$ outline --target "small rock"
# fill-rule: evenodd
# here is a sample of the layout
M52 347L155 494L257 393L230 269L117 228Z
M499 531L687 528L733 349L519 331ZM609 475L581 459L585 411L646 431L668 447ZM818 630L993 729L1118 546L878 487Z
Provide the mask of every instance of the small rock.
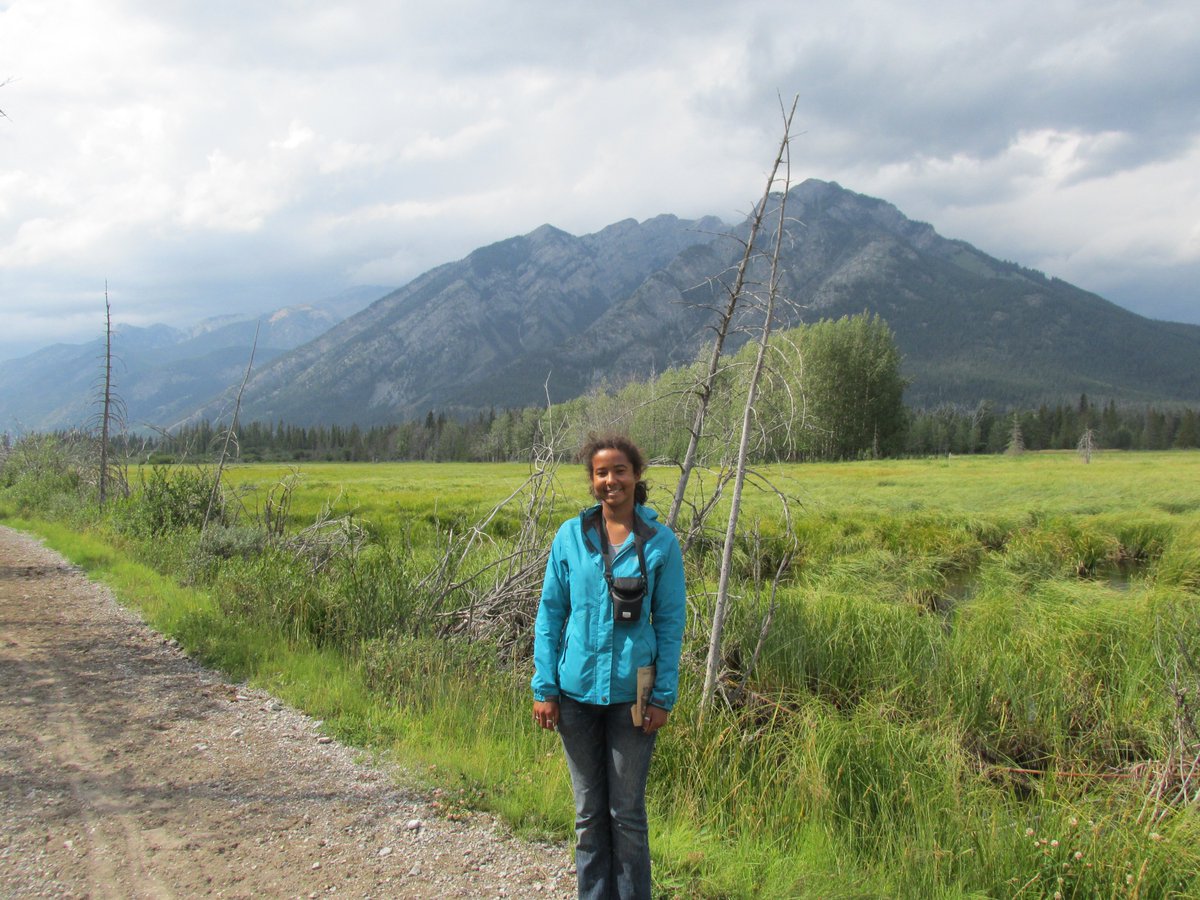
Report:
M421 829L423 824L420 819L411 819L406 824L406 829L410 831L417 831Z
M250 700L253 698L241 693L237 693L234 698L235 702L245 702Z
M379 850L378 855L381 857L386 857L391 855L393 851L391 847L384 847Z
M315 871L321 869L321 864L318 860L318 862L314 862L311 867L311 869Z
M419 876L422 871L420 864L416 864L411 868L409 872L409 876Z
M333 740L330 736L323 735L317 738L317 742L320 744L331 744Z
M231 733L231 737L236 738L240 738L244 734L244 730L241 728L235 728Z

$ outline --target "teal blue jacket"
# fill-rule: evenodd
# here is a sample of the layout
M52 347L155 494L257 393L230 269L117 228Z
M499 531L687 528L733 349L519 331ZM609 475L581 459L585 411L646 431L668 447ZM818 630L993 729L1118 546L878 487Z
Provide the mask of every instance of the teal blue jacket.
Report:
M563 694L579 702L602 705L635 701L637 668L654 663L657 675L650 703L669 711L677 700L679 663L686 613L686 595L681 551L673 531L656 521L658 513L642 505L636 506L635 526L643 536L648 586L640 621L615 624L595 522L601 514L597 504L560 526L552 545L535 625L533 692L535 700L555 699ZM619 550L613 564L614 577L636 577L641 573L633 536Z

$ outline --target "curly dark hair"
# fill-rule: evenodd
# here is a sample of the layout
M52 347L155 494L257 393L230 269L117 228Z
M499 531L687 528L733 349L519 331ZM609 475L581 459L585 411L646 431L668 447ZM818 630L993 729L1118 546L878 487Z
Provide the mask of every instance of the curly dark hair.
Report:
M590 492L593 472L592 461L596 453L602 450L617 450L623 453L629 461L638 480L635 489L635 503L640 504L646 503L648 496L648 484L641 478L648 467L643 453L633 441L625 435L615 433L599 434L591 433L578 454L579 461L585 464L588 476Z

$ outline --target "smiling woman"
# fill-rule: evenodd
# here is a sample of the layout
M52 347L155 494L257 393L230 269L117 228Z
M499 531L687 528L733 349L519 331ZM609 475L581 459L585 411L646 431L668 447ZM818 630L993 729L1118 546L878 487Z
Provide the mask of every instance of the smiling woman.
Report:
M666 722L676 699L686 603L682 557L676 537L646 505L645 460L639 448L622 435L591 438L579 454L588 471L592 494L598 503L560 526L552 547L535 627L533 719L538 726L559 730L571 775L576 810L576 862L579 897L650 898L651 884L645 789L656 733Z

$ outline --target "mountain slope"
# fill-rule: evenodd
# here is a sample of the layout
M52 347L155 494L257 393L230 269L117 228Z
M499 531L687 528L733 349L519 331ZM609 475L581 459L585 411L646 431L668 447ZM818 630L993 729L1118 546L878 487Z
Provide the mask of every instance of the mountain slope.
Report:
M667 214L641 223L629 219L580 238L549 226L478 249L463 259L433 269L301 345L299 332L280 344L260 338L256 369L243 399L242 419L364 426L424 416L429 409L465 415L496 408L570 399L604 380L617 383L692 361L711 334L709 326L741 254L748 223L727 227L714 218L688 222ZM789 233L783 244L780 327L865 312L880 314L894 330L911 383L905 398L912 405L997 403L1027 405L1090 396L1098 400L1200 404L1200 326L1147 320L1063 281L994 258L962 241L943 238L930 225L910 220L892 205L816 179L794 187L788 197ZM244 366L247 323L212 323L207 332L185 338L149 337L164 343L138 357L149 370L122 384L141 420L164 424L187 418L216 418L227 411ZM45 421L64 422L67 398L87 398L98 348L91 349L85 382L54 383L55 373L69 367L60 350L48 351L39 378L53 383L43 398L29 379L15 387L6 364L0 364L0 428L22 408L26 426L39 424L33 412L40 400ZM737 324L754 326L757 311L750 306ZM730 351L746 338L744 328L729 339ZM762 263L751 271L751 282L766 278ZM772 245L770 227L760 246Z
M241 316L225 316L208 320L187 331L157 325L148 327L118 326L113 337L115 392L126 404L129 426L169 426L233 384L241 383L257 327L259 331L255 362L260 367L285 352L312 340L386 289L364 288L349 291L325 301L283 308L258 319ZM17 360L0 361L0 429L21 431L82 427L97 414L98 379L103 368L104 342L100 339L81 345L53 345Z
M809 181L793 190L789 211L804 223L787 253L790 292L807 304L804 320L870 311L879 313L894 329L912 384L905 399L915 406L947 401L970 403L986 398L1025 405L1087 393L1126 401L1200 401L1200 326L1148 320L1067 283L988 256L966 243L942 238L930 226L908 220L889 204L849 192L835 185Z
M692 361L711 333L708 327L742 251L748 223L724 231L716 220L691 223L664 216L641 224L629 220L579 239L549 226L475 251L464 259L434 269L307 345L266 366L249 385L242 411L255 419L368 425L420 416L430 409L468 414L489 408L535 404L574 397L602 379L617 382ZM789 235L784 244L782 326L868 311L884 316L896 334L911 385L905 397L914 405L990 401L1023 404L1088 395L1131 401L1200 403L1200 327L1147 320L1064 282L993 258L965 243L940 237L930 225L909 220L890 204L816 179L794 187L788 197ZM753 324L756 310L749 308L740 323ZM734 350L746 334L739 331L728 344ZM751 280L766 279L761 263ZM212 416L218 407L210 404L199 414Z
M687 247L712 240L709 233L721 225L716 220L684 221L669 215L639 223L627 219L589 236L575 237L550 226L476 250L463 260L438 267L260 372L249 384L243 403L246 417L299 423L333 422L369 424L420 415L432 407L469 412L486 406L537 402L550 368L571 340ZM528 366L514 367L518 361L531 361Z

